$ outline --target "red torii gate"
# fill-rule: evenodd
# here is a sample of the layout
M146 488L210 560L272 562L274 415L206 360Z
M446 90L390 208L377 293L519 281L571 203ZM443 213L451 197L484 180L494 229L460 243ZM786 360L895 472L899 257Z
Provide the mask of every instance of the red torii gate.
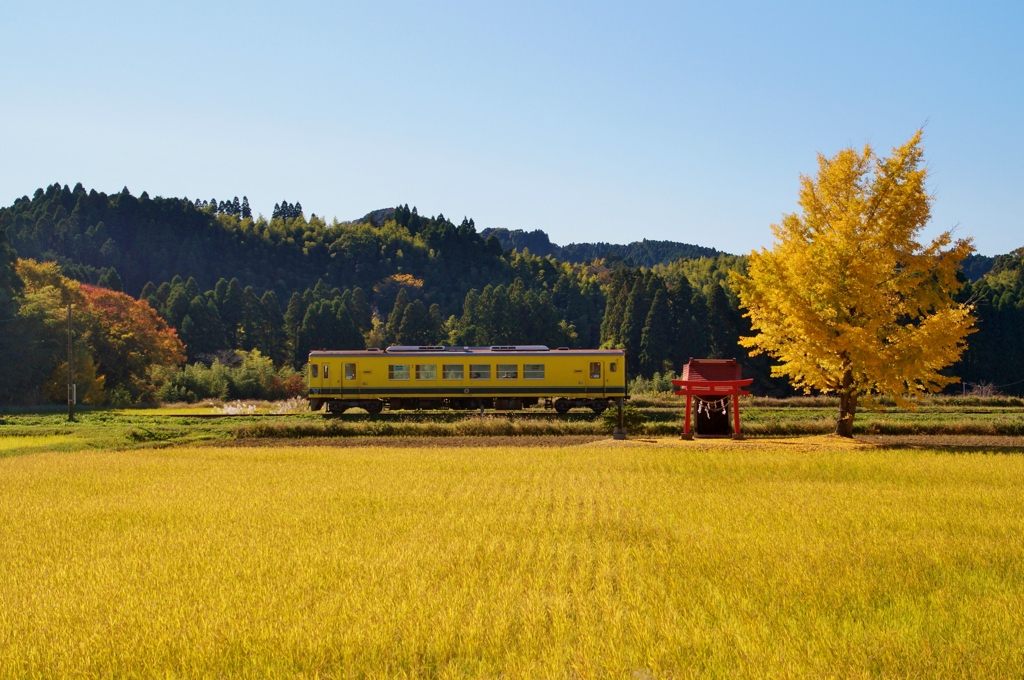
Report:
M671 380L676 389L675 394L686 397L685 419L683 439L692 439L693 435L691 431L691 405L693 397L732 397L733 423L733 439L741 439L739 405L738 396L751 394L742 388L747 387L753 382L753 378L743 379L741 366L733 359L692 359L684 366L682 378Z

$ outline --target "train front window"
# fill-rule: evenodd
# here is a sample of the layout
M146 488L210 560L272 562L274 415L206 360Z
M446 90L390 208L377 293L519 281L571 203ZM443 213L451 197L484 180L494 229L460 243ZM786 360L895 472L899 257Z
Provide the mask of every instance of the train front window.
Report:
M470 379L477 380L489 380L491 376L491 366L488 364L470 364L469 371L470 369Z
M518 379L518 364L498 364L496 370L498 379Z
M388 366L388 374L389 380L410 380L410 365L404 364L394 364Z
M455 365L449 364L445 364L443 367L443 380L464 380L464 365L460 364Z
M601 362L590 362L590 378L595 379L599 379L601 376Z
M352 363L345 363L345 380L356 380L356 364Z
M545 364L524 364L523 369L523 375L524 379L545 379Z
M310 374L311 378L317 378L319 377L318 373L319 367L317 364L310 364Z
M415 376L417 380L436 380L436 364L428 364L424 365L416 365L415 372Z

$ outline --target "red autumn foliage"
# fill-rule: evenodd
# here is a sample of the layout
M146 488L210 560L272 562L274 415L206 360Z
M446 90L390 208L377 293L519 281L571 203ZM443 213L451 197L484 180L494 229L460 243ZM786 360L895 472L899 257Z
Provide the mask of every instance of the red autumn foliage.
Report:
M175 331L144 300L137 300L123 293L82 283L80 289L88 304L92 317L89 330L90 344L94 349L99 370L107 379L107 387L122 386L134 397L147 396L151 392L150 371L151 367L176 365L186 361L185 348Z

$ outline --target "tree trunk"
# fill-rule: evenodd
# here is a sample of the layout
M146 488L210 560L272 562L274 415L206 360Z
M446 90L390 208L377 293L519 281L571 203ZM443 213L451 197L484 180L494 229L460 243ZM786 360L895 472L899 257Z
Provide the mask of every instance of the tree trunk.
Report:
M854 389L852 372L848 370L844 373L843 384L843 389L840 393L840 405L839 418L836 425L835 434L843 437L852 438L853 434L853 424L857 403L857 395Z

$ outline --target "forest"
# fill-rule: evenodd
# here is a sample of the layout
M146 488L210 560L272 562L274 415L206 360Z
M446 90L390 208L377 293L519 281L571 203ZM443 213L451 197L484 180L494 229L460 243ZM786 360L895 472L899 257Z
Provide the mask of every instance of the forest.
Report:
M422 216L406 204L345 223L305 214L299 202L281 201L269 218L254 216L247 201L133 196L127 188L111 195L55 183L0 210L0 404L27 404L65 400L67 304L71 303L79 400L97 404L233 397L274 398L301 393L301 370L310 349L382 347L392 344L488 345L503 344L626 348L631 377L678 372L689 357L738 357L759 395L785 396L793 392L784 380L770 378L770 359L750 356L736 341L750 329L729 282L728 271L744 271L746 258L674 242L644 241L613 249L602 243L554 247L543 231L477 230L474 220ZM972 256L964 263L961 299L974 301L979 324L961 361L949 370L965 381L954 389L1024 394L1024 248L996 258Z

